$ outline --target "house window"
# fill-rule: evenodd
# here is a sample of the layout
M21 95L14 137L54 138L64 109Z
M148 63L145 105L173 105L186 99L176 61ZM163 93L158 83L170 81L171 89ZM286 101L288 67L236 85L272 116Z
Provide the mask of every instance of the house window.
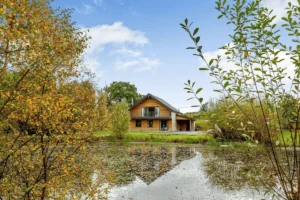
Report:
M148 120L148 127L151 128L153 127L153 120Z
M166 120L161 120L160 123L160 128L163 132L164 131L168 130L168 121Z
M141 120L136 120L136 127L141 127L141 122L142 124Z
M159 109L160 111L159 107L143 107L142 110L142 116L145 117L159 117L160 113L159 115Z

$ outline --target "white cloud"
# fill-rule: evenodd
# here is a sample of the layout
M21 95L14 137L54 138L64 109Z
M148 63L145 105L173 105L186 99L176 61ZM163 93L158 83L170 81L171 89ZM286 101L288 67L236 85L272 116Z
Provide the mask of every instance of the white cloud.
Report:
M274 10L272 14L277 16L274 21L276 23L283 21L280 19L286 15L286 9L284 9L288 6L288 2L291 2L293 4L297 4L297 0L263 0L263 6Z
M126 56L137 57L142 55L143 54L139 51L136 51L132 50L122 47L122 48L114 52L111 53L114 54L120 54Z
M89 69L94 72L98 69L101 65L99 61L99 60L94 57L92 57L86 56L85 61L86 64Z
M116 22L111 25L101 25L90 28L88 34L91 38L90 43L90 48L87 50L90 52L96 51L98 48L110 43L116 43L120 44L125 43L129 43L139 45L144 45L148 43L149 42L148 38L145 37L143 32L138 31L134 31L125 26L124 26L122 22Z
M95 10L94 9L91 5L87 4L82 4L83 7L81 8L77 8L76 6L75 11L78 12L79 14L83 14L86 15L91 13Z
M136 71L146 71L151 70L157 67L161 64L159 60L157 59L152 59L151 57L151 59L147 57L144 57L140 58L141 63L140 67L135 70Z
M99 53L104 50L105 46L109 44L115 44L119 50L113 51L119 54L128 55L135 57L139 57L143 54L141 52L125 48L120 48L119 45L129 44L133 45L142 46L149 43L148 39L142 31L132 30L128 27L124 26L122 22L116 22L110 25L107 24L95 26L88 29L84 27L83 30L85 31L90 30L86 33L91 38L89 42L89 47L85 53L85 60L88 68L93 72L99 70L100 66ZM126 69L132 66L136 62L143 63L140 59L133 63L126 63L118 65L120 69ZM153 63L146 66L153 66Z
M133 67L139 65L141 62L137 60L132 60L134 61L117 61L116 64L116 69L121 70L125 70L131 67Z
M160 59L155 59L151 58L151 59L147 57L140 57L135 60L123 61L118 60L115 65L117 70L126 70L132 68L132 70L136 72L147 71L152 70L157 67L161 64L159 60Z

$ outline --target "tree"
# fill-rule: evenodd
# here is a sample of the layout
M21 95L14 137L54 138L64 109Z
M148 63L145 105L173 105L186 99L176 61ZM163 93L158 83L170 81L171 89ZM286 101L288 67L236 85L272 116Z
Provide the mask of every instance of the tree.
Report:
M122 101L122 102L117 103L112 106L111 111L112 118L111 119L111 129L117 139L123 139L125 135L129 128L130 120L130 115L128 110L128 106L126 101Z
M266 185L278 198L289 199L300 199L300 162L297 148L300 144L299 134L300 104L299 100L290 105L289 110L293 110L292 116L288 115L293 121L294 126L290 128L290 134L292 141L292 150L289 149L284 136L283 123L283 116L280 112L280 103L286 102L287 94L291 95L298 100L300 92L299 88L300 72L300 48L299 31L300 23L299 21L300 1L297 1L295 5L288 3L287 8L287 15L281 19L284 21L281 28L285 28L289 36L292 40L291 46L287 47L281 39L280 30L274 22L275 17L269 9L262 6L260 0L254 0L250 2L246 2L246 0L234 0L232 4L222 0L216 1L216 8L220 13L219 18L225 17L228 23L234 27L234 33L229 37L233 40L228 44L221 47L225 56L220 55L210 60L207 60L200 44L199 28L191 29L191 24L187 19L180 25L189 35L193 42L194 46L187 48L196 50L195 55L201 58L204 62L206 66L199 69L203 72L208 72L215 79L214 83L220 87L214 91L224 95L226 99L230 99L234 103L236 107L247 120L247 128L260 134L263 139L263 144L277 176L281 186L278 190L270 185ZM203 98L198 96L203 88L194 89L195 82L189 80L186 84L186 89L189 93L193 93L194 97L202 104ZM279 65L283 60L282 55L287 55L284 60L290 60L293 71L292 75L288 77L286 68ZM229 69L223 68L220 61L226 59L233 66ZM242 105L249 104L251 109L246 111ZM290 79L291 85L288 85L284 78ZM245 129L242 123L240 129ZM279 144L284 148L278 148Z
M203 104L202 103L200 110L200 112L206 112L208 109L208 102L207 102Z
M97 115L95 122L95 127L97 127L97 129L101 131L105 131L109 129L110 119L111 121L111 115L109 112L107 100L107 97L105 93L101 90L97 92L97 105L96 109Z
M129 82L112 82L110 85L104 88L104 92L107 94L107 98L109 105L111 105L115 103L120 102L123 100L125 100L130 104L131 104L133 100L133 104L134 103L141 98L142 98L142 95L137 92L137 89L134 84L130 84Z
M0 199L65 199L67 194L70 199L77 198L79 194L85 194L90 197L94 196L98 186L92 183L90 177L94 172L94 168L97 164L85 150L89 136L95 129L93 123L97 102L95 85L88 81L77 80L80 75L81 56L87 45L88 38L82 30L74 26L70 19L71 10L56 10L52 9L48 0L29 0L25 1L13 0L2 0L0 10Z

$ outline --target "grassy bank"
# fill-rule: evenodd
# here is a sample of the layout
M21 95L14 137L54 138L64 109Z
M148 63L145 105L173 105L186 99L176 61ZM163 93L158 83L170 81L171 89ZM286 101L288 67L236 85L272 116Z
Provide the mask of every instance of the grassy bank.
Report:
M232 141L223 141L220 139L215 138L211 135L205 134L194 135L178 134L174 134L170 133L166 134L161 132L134 131L133 131L129 131L125 136L123 142L127 143L130 142L135 142L168 143L172 143L195 144L205 144L211 146L217 146L233 148L246 148L260 146L261 143L257 144L253 142L246 141L242 142ZM117 141L114 136L111 132L96 132L94 135L94 139L98 141L102 141L111 142ZM292 140L290 136L290 131L284 131L284 139L287 146L292 146ZM280 145L278 146L283 146L282 138L279 138Z
M213 137L212 135L205 134L197 135L175 134L170 133L168 134L164 134L160 132L143 132L131 131L126 134L124 140L122 141L127 142L140 142L163 143L173 143L196 144L203 144L211 146L218 146L230 148L248 148L249 146L253 147L255 145L248 143L250 142L224 142L214 138ZM112 142L116 140L111 132L95 132L94 136L96 140Z
M165 134L157 132L128 132L125 136L124 141L127 142L154 142L175 143L201 143L203 144L211 140L214 140L211 135L186 135L182 134L182 135L169 134ZM108 141L113 141L114 137L112 133L110 132L98 132L94 134L95 137L101 140Z

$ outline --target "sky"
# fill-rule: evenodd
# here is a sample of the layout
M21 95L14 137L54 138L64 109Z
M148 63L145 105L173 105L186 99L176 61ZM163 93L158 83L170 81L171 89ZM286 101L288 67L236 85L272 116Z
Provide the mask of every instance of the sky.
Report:
M196 111L200 108L190 107L199 104L195 101L186 101L192 96L183 89L187 80L196 81L195 87L203 87L200 96L204 98L204 102L219 95L212 91L219 88L211 83L213 79L205 72L197 70L204 64L195 56L191 50L186 50L187 46L192 46L192 42L186 33L179 25L186 18L193 22L194 28L198 27L204 54L208 59L222 53L218 48L231 41L228 35L232 32L232 27L228 26L225 19L217 19L219 14L215 7L215 0L75 0L57 0L52 3L52 7L69 8L74 9L72 19L78 27L90 31L86 33L91 37L89 47L84 53L85 64L96 76L97 83L100 88L114 81L122 81L129 82L137 87L139 93L144 94L151 93L167 101L182 112ZM277 17L274 22L281 24L281 18L285 13L284 8L288 1L294 2L298 0L263 0L263 4L269 8L274 9L274 13ZM221 64L226 65L225 61Z

